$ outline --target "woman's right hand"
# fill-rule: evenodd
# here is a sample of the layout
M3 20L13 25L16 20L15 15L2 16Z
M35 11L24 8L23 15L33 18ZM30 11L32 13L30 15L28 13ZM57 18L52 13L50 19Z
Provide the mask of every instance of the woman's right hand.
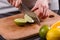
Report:
M18 8L22 2L21 0L8 0L9 3L13 6L17 7Z

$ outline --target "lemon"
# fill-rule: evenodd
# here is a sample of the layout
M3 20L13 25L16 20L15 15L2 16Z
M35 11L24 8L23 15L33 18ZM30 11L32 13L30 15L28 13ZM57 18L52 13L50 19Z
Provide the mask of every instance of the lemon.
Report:
M28 21L26 22L33 23L34 23L34 21L31 17L26 14L25 13L24 19Z
M16 19L13 21L18 25L23 25L28 22L24 19L20 18Z
M50 27L52 28L57 28L57 26L60 26L60 21L57 22Z
M57 22L51 26L51 28L48 32L46 36L46 39L49 40L60 40L60 21Z
M40 37L45 39L46 37L46 35L50 28L48 25L44 25L40 28L39 33Z

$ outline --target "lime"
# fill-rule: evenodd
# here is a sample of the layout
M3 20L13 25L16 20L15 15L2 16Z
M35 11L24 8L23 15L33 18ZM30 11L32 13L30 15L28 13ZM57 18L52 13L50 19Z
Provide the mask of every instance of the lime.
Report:
M14 22L18 25L23 25L27 23L27 22L30 23L34 23L34 21L31 17L26 14L25 13L24 19L22 18L15 19Z
M50 28L48 25L44 25L40 28L39 33L40 37L45 39L46 37L46 35Z
M34 23L34 21L31 17L26 14L25 15L24 17L26 21L30 23Z
M18 25L23 25L28 22L24 19L20 18L16 19L13 21Z

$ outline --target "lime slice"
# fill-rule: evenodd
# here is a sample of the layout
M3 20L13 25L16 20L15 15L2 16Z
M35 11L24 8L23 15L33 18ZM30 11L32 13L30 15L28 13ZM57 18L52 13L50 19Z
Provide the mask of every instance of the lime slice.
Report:
M13 21L18 25L23 25L28 22L24 19L20 18L16 19Z
M26 14L25 15L24 17L26 21L30 23L34 23L34 21L31 17Z
M40 28L39 33L40 37L45 39L46 37L46 35L50 28L48 25L44 25Z

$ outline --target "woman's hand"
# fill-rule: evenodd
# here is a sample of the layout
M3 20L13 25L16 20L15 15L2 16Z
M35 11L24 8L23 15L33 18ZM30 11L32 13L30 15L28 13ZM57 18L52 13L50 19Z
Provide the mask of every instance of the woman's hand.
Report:
M48 0L37 0L35 5L32 9L32 11L33 11L38 15L40 16L38 17L44 17L48 15L49 14L45 14L47 13L43 11L45 11L49 8L48 5Z
M9 4L10 2L12 6L19 7L19 5L23 2L20 0L8 0Z

